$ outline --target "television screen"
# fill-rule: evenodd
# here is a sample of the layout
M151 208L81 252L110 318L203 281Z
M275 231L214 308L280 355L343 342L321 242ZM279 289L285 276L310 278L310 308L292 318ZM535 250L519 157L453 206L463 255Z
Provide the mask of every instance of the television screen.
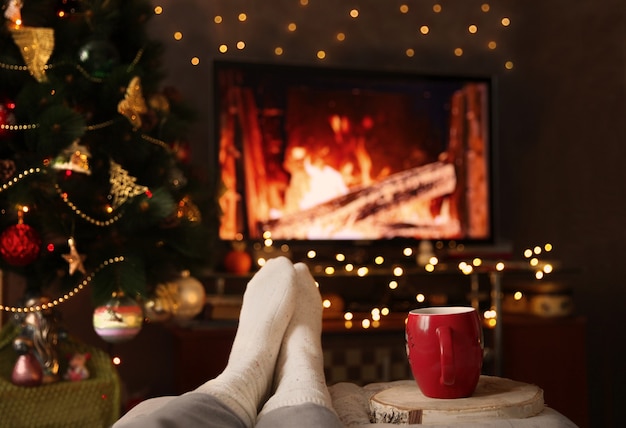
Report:
M381 72L217 61L214 65L216 125L219 167L223 191L220 196L221 220L219 235L223 240L260 239L268 232L273 240L388 240L398 238L468 241L492 240L492 219L490 167L492 86L490 78L429 76L396 72Z

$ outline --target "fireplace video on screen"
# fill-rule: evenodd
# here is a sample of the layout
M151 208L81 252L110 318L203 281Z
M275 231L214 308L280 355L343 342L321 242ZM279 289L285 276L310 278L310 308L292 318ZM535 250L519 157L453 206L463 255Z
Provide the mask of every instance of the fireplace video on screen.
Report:
M489 177L490 85L488 80L462 78L430 78L405 74L361 73L327 69L230 63L215 63L216 125L222 190L220 201L221 212L220 239L260 239L268 232L273 240L375 240L401 238L457 240L485 240L491 237L490 181Z

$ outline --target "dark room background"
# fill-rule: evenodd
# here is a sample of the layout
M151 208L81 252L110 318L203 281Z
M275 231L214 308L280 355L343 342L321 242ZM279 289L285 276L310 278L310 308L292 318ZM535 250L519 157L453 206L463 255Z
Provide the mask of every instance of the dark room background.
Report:
M623 278L626 201L624 187L626 178L626 3L620 0L584 1L549 0L540 2L502 1L398 1L362 0L349 2L325 0L210 1L190 0L183 2L163 1L163 14L153 19L154 33L166 41L168 79L178 87L199 112L193 159L209 162L211 138L211 61L216 59L322 65L438 73L495 75L498 82L495 167L498 232L501 240L511 244L516 255L528 246L548 242L555 246L554 256L564 265L577 270L573 281L577 313L588 317L588 367L591 426L618 426L618 408L626 402L626 335L623 318L626 307L626 286ZM467 31L470 24L478 26L475 35ZM510 17L510 25L504 27L500 19ZM172 34L181 30L183 37L176 41ZM496 41L496 49L486 48L488 41ZM421 25L429 26L428 34L421 34ZM324 60L316 57L319 50L326 52ZM342 42L335 37L338 32L346 34ZM461 57L454 54L457 47L464 49ZM359 10L356 18L349 17L352 9ZM191 65L192 58L199 58L199 65ZM241 12L247 14L244 22L238 18ZM239 40L246 44L241 50L236 45ZM274 53L277 46L282 48L281 56ZM223 17L221 23L215 23L215 16ZM222 45L228 47L225 53L219 52Z

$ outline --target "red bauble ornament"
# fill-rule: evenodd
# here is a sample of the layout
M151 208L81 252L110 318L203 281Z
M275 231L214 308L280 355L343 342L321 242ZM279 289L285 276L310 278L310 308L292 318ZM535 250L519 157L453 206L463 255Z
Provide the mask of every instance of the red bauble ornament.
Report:
M227 272L238 274L244 274L249 272L251 268L252 264L252 258L249 253L242 248L234 248L225 255L224 260L224 267Z
M0 236L0 254L5 261L10 264L16 266L25 266L31 263L37 259L39 255L41 244L40 236L34 228L26 224L18 223L7 228Z
M15 125L15 116L12 110L15 108L15 104L11 102L7 102L3 103L0 103L0 125L8 126ZM0 126L0 138L5 137L11 131Z

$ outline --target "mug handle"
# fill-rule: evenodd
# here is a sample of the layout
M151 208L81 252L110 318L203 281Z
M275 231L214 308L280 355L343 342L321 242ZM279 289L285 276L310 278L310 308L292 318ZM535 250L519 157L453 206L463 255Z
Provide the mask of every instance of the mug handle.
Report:
M440 357L441 371L440 384L449 386L453 385L455 381L454 356L452 343L451 330L448 326L439 326L436 330L439 341L440 349Z

